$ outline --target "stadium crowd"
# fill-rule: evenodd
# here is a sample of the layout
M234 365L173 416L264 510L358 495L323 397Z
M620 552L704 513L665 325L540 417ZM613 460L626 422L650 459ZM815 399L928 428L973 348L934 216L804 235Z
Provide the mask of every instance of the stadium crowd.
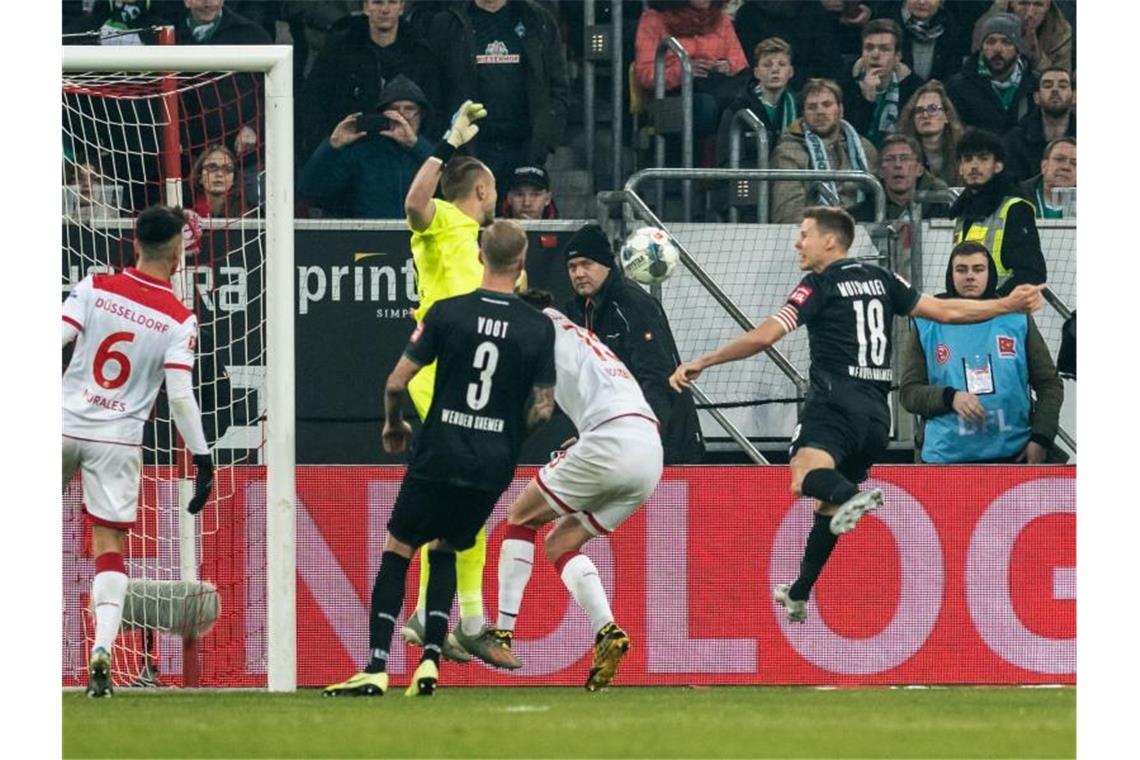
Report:
M622 3L624 46L633 88L650 94L655 84L654 55L660 40L673 35L690 55L693 81L693 119L696 162L704 166L728 166L728 136L733 113L749 107L765 126L772 167L826 169L860 168L875 173L890 187L892 212L916 191L963 186L955 151L964 127L984 128L1005 143L1005 177L1060 214L1051 197L1038 196L1045 144L1065 136L1075 153L1075 0L890 0L875 2L824 0L636 0ZM65 44L156 44L155 26L173 25L176 45L292 44L295 55L295 159L299 215L341 218L401 218L403 193L459 103L469 98L486 104L489 115L477 139L465 150L490 165L500 188L507 188L517 167L543 168L556 148L569 145L580 131L583 18L581 2L561 0L374 0L258 2L235 0L64 0ZM182 107L188 205L219 215L235 215L258 204L257 160L262 150L254 79L237 76ZM794 219L805 203L839 204L866 220L870 211L858 187L823 183L778 183L771 194L772 220ZM118 161L120 135L105 135L86 145L64 145L70 164L97 175L101 161ZM912 137L919 148L914 172L880 166L880 151L893 133ZM201 174L222 152L235 172L227 200L218 193L225 180ZM666 55L665 86L670 94L681 88L681 63L671 52ZM138 208L156 200L131 187L123 205ZM557 171L532 186L557 196ZM597 3L598 22L607 22L612 3ZM755 161L753 145L745 145L743 161ZM548 217L558 205L548 202L539 215Z

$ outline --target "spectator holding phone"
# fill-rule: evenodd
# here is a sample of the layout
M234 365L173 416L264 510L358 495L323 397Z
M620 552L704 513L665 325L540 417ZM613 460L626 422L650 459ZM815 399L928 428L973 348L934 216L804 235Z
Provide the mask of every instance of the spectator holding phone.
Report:
M327 139L323 140L302 170L298 195L325 211L323 215L351 218L403 219L405 215L404 200L415 173L435 148L435 144L421 135L421 127L428 116L429 104L420 86L401 74L395 78L383 89L374 114L353 113L342 119Z

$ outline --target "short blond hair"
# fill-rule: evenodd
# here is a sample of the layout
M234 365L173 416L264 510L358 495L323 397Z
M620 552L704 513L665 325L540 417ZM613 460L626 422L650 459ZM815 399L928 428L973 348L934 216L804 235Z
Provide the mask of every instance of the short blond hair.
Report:
M494 222L481 233L480 246L486 268L498 274L509 272L526 250L527 246L526 233L519 224L511 220L502 219Z
M774 36L762 40L756 44L753 51L754 61L758 64L762 56L777 54L785 54L791 62L792 56L792 49L790 44L782 38Z

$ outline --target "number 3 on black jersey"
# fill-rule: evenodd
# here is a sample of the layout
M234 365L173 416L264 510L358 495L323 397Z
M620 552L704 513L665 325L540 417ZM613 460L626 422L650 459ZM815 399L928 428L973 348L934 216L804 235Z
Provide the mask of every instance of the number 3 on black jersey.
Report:
M873 298L865 301L858 299L851 302L855 312L856 326L856 334L859 346L858 358L859 366L868 366L883 367L886 360L888 340L886 330L885 310L881 299Z
M476 348L473 361L473 368L480 371L478 382L469 383L466 398L468 407L473 411L481 410L486 406L490 399L493 376L498 364L499 349L492 341L484 341Z

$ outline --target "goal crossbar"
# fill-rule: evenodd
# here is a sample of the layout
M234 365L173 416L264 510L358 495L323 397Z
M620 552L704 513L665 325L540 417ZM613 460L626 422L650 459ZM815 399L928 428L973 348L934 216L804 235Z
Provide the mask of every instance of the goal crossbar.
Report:
M294 260L293 221L293 67L291 46L63 46L63 72L190 72L223 71L264 74L265 120L265 196L267 313L266 317L267 394L265 430L266 504L267 687L271 691L293 691L296 687L295 456L294 302L292 284Z

